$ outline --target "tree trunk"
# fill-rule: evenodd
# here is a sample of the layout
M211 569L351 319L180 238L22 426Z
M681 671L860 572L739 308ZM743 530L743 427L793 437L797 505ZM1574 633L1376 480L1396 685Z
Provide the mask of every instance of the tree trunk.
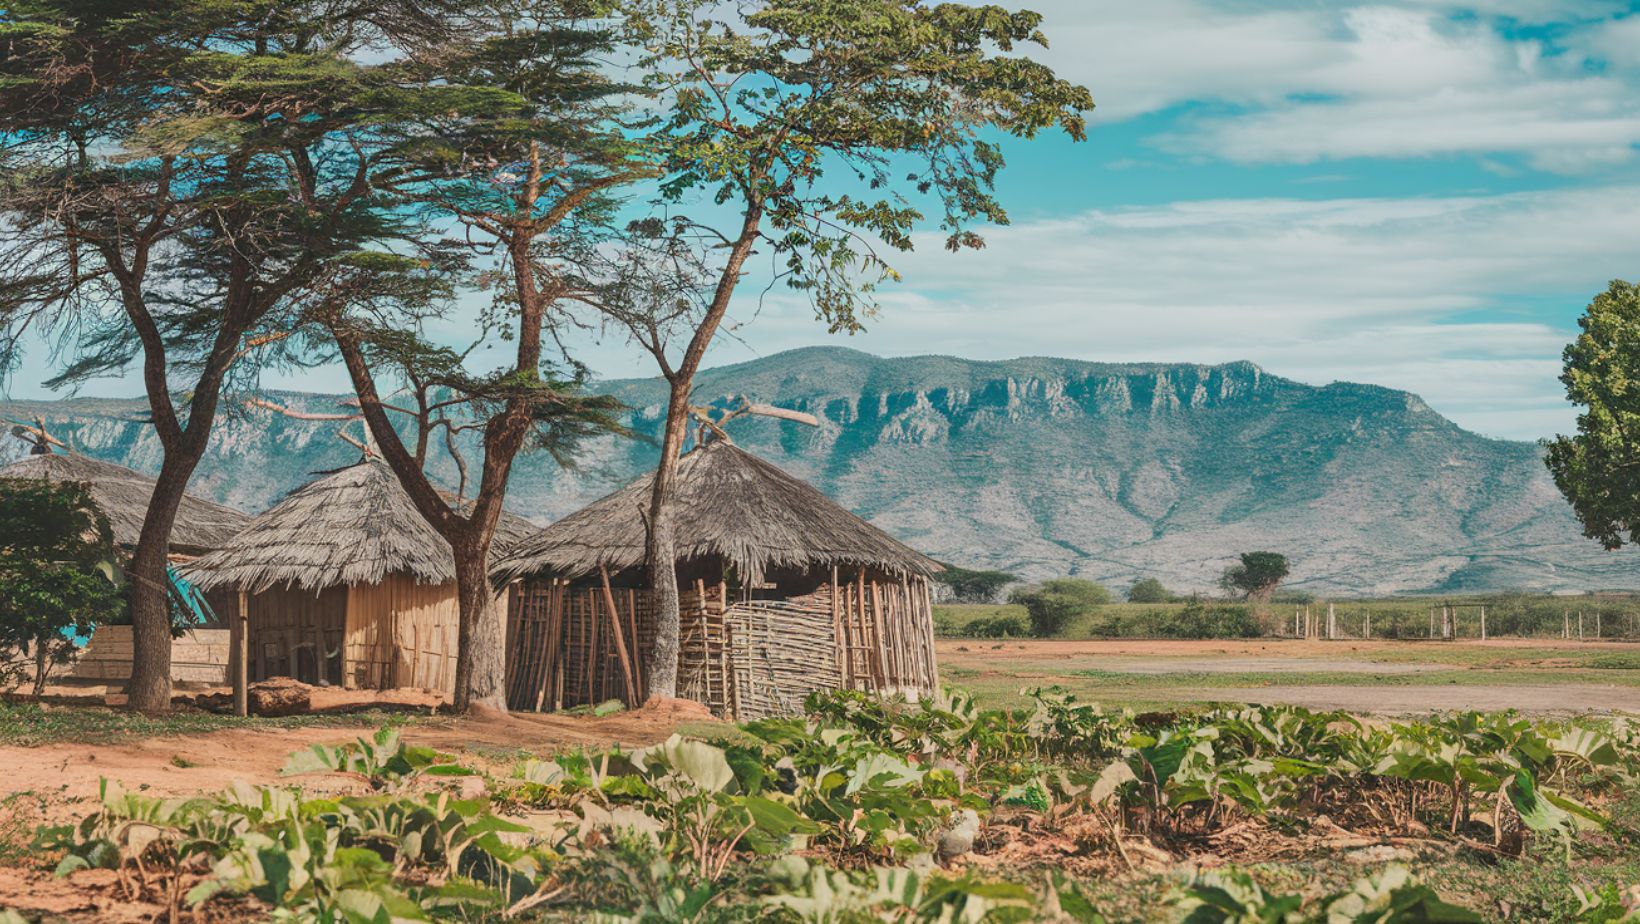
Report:
M487 575L488 541L466 541L453 545L459 605L458 645L455 682L454 707L457 712L492 712L504 714L507 710L505 687L505 629L501 615L494 604L494 591Z
M33 687L33 697L36 702L42 700L49 669L49 655L48 636L37 636L34 640L34 647L35 673Z
M197 455L190 458L168 450L148 508L136 550L127 571L131 587L132 644L132 672L126 689L129 708L148 713L167 712L171 704L171 626L168 599L167 556L171 535L186 486L198 461Z
M689 384L680 380L671 389L660 458L654 480L649 509L646 560L655 618L655 638L647 668L649 696L675 698L677 694L677 677L681 632L681 622L671 499L678 462L687 428Z

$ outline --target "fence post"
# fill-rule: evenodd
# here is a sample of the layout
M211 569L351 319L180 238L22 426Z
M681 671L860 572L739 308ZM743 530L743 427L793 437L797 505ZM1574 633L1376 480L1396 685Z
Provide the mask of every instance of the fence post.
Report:
M1480 606L1480 640L1484 642L1487 638L1486 606Z

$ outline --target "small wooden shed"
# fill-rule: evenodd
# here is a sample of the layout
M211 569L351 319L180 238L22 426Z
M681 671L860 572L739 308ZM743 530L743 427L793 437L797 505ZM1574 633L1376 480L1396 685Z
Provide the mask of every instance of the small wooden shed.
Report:
M745 720L800 710L807 693L821 689L857 689L923 696L937 689L929 579L941 566L836 504L817 489L718 436L680 458L674 512L681 619L679 694L707 705L718 715ZM510 582L508 685L510 707L516 710L560 709L615 698L630 702L645 690L642 672L654 639L653 607L643 568L651 474L520 542L493 570L499 581Z
M386 462L371 457L298 488L219 549L192 562L183 573L206 590L234 590L247 594L247 673L251 682L277 676L360 689L418 688L453 693L459 616L453 557L448 543L424 520ZM506 516L496 541L500 548L535 527L520 518Z

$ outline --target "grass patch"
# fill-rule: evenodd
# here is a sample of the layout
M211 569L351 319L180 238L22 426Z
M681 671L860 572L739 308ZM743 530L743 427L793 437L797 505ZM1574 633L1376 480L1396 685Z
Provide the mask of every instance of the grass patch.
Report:
M46 803L43 797L31 791L23 791L0 796L0 867L6 867L26 865L35 854L33 843L36 829L43 817Z
M175 737L202 734L226 729L355 728L361 729L439 721L430 717L378 711L271 718L230 716L198 711L177 711L160 717L96 706L43 706L32 703L0 703L0 744L28 747L59 743L111 744L138 738Z
M1629 670L1640 671L1640 653L1635 654L1606 652L1587 658L1583 663L1590 668L1608 670Z

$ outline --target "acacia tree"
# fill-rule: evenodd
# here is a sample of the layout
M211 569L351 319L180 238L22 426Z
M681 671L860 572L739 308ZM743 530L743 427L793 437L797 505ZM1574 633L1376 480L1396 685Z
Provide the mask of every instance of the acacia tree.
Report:
M1238 563L1227 568L1221 577L1221 586L1228 591L1241 593L1248 600L1267 604L1279 583L1291 573L1288 559L1279 553L1264 551L1242 553Z
M637 274L622 280L632 297L609 299L600 306L654 359L668 387L667 412L648 511L647 568L656 608L657 634L648 671L650 695L675 696L680 625L671 498L689 420L693 382L756 249L766 248L776 277L808 299L831 332L856 332L873 310L872 290L896 274L879 250L909 250L925 218L919 199L933 206L949 250L981 247L978 223L1004 224L1007 217L992 184L1004 161L992 136L1030 137L1055 125L1081 141L1091 95L1027 58L1009 55L1017 43L1046 44L1035 13L911 0L788 0L740 4L732 10L713 0L633 0L630 20L643 39L661 124L648 137L664 167L658 217L633 224L645 256L633 262L660 268L660 275ZM691 285L677 286L666 273L682 274Z
M620 120L634 88L611 81L602 58L614 52L615 35L595 4L571 0L507 0L467 12L458 38L406 69L405 77L430 87L459 86L462 93L448 105L432 107L396 127L393 154L404 166L390 188L434 227L458 229L456 242L477 274L467 277L494 296L483 320L488 332L512 347L508 362L489 374L469 373L467 358L414 333L430 316L450 309L451 301L336 297L318 314L349 374L371 434L420 513L453 547L460 610L455 708L505 711L504 631L488 578L489 555L515 457L532 443L565 461L579 438L617 429L614 399L581 394L579 376L566 375L544 360L543 341L551 314L592 297L597 286L586 276L615 206L614 191L655 172ZM450 439L458 427L480 433L481 454L470 504L453 503L439 492L425 472L427 424L441 421ZM397 408L384 397L377 378L398 380L417 396L417 408ZM395 409L416 418L416 446L407 446L395 426ZM427 240L425 245L448 253L451 240ZM429 405L430 389L445 396Z
M1547 444L1546 464L1560 490L1572 505L1586 535L1611 550L1640 541L1640 284L1616 280L1592 300L1579 322L1580 336L1564 350L1562 382L1570 402L1581 407L1575 436L1562 435Z
M139 364L163 458L132 562L133 671L128 687L130 706L152 712L170 708L170 640L165 570L170 535L186 485L206 449L221 397L235 375L253 375L256 360L281 350L296 315L349 256L400 235L400 218L382 204L369 145L377 119L426 103L395 85L393 53L438 36L440 20L429 3L416 0L174 0L113 4L76 0L21 0L0 13L0 162L4 217L0 224L0 369L11 369L30 338L57 336L74 359L52 384L71 384Z

